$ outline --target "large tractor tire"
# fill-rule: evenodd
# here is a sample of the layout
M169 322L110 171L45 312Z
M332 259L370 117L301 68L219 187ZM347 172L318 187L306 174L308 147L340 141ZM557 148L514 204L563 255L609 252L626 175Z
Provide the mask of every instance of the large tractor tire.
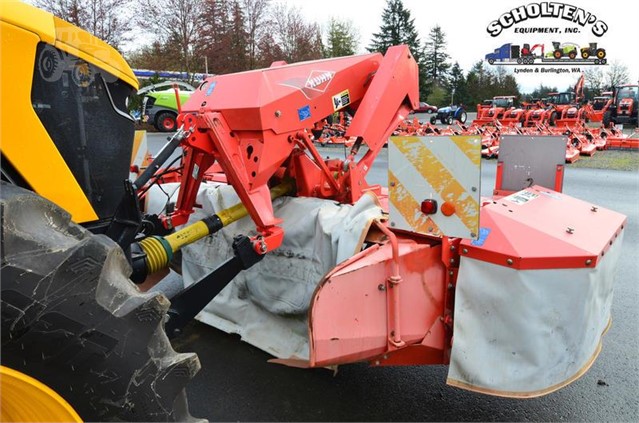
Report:
M155 126L158 131L163 132L175 132L177 129L176 115L171 112L162 112L156 115Z
M102 235L94 235L70 221L70 215L52 203L31 192L3 182L0 192L0 215L2 230L1 259L1 349L1 364L26 374L49 386L71 404L84 421L190 421L184 387L201 367L195 354L178 354L172 348L163 329L163 321L170 302L162 294L141 293L128 278L131 270L122 251L113 241Z
M602 123L605 128L609 128L613 122L612 117L610 110L607 110L604 114L602 119Z

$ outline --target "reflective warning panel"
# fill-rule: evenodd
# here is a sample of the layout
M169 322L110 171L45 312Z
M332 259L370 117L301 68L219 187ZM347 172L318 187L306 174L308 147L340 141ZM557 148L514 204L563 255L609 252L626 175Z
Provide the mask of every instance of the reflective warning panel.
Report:
M389 146L389 196L390 218L392 227L430 235L469 238L476 238L479 226L481 146L480 136L433 136L431 137L392 137Z

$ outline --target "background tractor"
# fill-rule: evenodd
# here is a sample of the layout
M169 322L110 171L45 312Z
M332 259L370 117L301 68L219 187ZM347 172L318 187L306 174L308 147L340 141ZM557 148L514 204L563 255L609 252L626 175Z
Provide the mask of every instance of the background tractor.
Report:
M603 124L607 127L613 124L638 124L638 117L639 109L638 105L639 97L639 85L624 85L615 87L613 94L613 102L603 116Z
M176 119L180 108L178 104L178 97L181 104L183 104L188 100L195 89L189 84L182 82L166 82L152 85L140 89L136 94L144 96L142 100L141 117L142 120L151 124L160 132L174 132L178 129ZM178 96L173 88L175 86L179 86L180 90ZM168 86L172 88L161 90L157 89Z
M604 48L599 48L596 42L592 43L589 43L589 46L580 48L580 52L581 58L586 59L592 56L598 57L596 58L600 59L604 59L606 56L606 52Z
M486 124L493 124L498 121L509 111L514 107L516 96L494 96L489 107L478 107L478 112L477 117L473 122L473 124L483 125Z
M591 122L603 122L603 117L608 110L613 100L613 92L602 92L602 95L594 97L590 106L589 114L588 115Z
M553 51L546 53L546 57L551 57L555 59L560 59L564 57L567 57L574 60L577 56L579 51L579 47L577 44L569 42L562 43L556 42L552 42L553 47Z
M435 124L438 119L442 124L452 124L455 119L462 124L465 124L467 119L467 113L463 106L452 105L444 107L438 109L436 115L431 116L430 120L431 124Z

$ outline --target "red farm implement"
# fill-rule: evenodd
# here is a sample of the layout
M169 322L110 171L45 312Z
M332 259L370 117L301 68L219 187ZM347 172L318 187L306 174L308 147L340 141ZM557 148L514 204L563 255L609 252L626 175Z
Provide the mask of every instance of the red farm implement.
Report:
M450 364L449 384L481 392L518 397L542 395L568 383L588 365L598 350L599 336L575 343L575 337L540 339L514 318L513 298L524 298L525 278L551 280L568 270L578 276L567 289L581 289L587 279L596 285L585 296L598 296L596 286L610 282L602 277L617 255L619 241L614 242L614 254L600 255L610 249L609 240L620 234L625 217L600 208L593 215L592 206L556 192L556 188L527 183L501 199L479 198L479 166L483 141L496 157L501 137L510 134L524 138L534 131L555 135L544 126L525 128L512 125L451 125L443 127L404 118L417 106L417 67L406 47L392 47L385 57L375 54L213 77L205 82L187 102L178 121L184 126L181 144L187 150L176 207L163 221L176 225L224 213L235 203L241 203L248 217L224 229L214 243L193 245L184 251L187 271L196 287L205 256L207 268L222 265L234 237L252 231L251 246L264 260L242 274L201 313L203 321L240 334L245 340L277 356L276 362L301 367L323 367L368 360L374 366L409 364ZM343 136L353 142L344 160L322 158L307 132L326 116L347 106L356 112ZM368 185L364 179L378 153L394 132L389 144L389 189ZM510 353L514 344L521 344L520 336L533 336L535 363L543 363L542 378L534 382L526 376L533 368ZM504 278L518 280L510 294L489 307L492 317L476 315L470 304L483 304ZM326 253L319 263L300 241L300 231L308 224L313 234L318 226L321 234L303 239L319 241ZM594 325L601 335L608 323L607 312L572 324L571 332L580 338L586 325ZM202 184L204 173L215 161L231 186ZM539 304L528 304L526 324L537 333L543 322ZM546 342L570 344L572 364L547 351ZM526 371L494 379L495 360ZM493 318L507 324L495 335L499 341L491 346L484 334L494 323ZM290 197L276 199L272 190L284 184ZM312 288L301 291L285 285L288 280ZM540 284L538 290L552 292L552 287ZM572 230L576 237L565 237L569 226ZM598 236L587 229L598 226ZM542 220L550 229L537 228ZM553 371L561 360L562 372ZM281 298L275 304L265 298ZM300 304L293 313L290 304ZM246 289L250 295L236 295Z

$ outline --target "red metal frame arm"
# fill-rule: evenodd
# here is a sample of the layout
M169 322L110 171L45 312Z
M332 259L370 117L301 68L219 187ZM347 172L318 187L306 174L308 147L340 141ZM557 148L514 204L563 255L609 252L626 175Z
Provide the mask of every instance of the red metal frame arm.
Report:
M346 133L346 137L361 137L370 149L365 156L358 162L356 173L364 177L369 170L373 161L399 123L413 110L419 107L419 98L418 66L406 45L389 47L357 110Z

